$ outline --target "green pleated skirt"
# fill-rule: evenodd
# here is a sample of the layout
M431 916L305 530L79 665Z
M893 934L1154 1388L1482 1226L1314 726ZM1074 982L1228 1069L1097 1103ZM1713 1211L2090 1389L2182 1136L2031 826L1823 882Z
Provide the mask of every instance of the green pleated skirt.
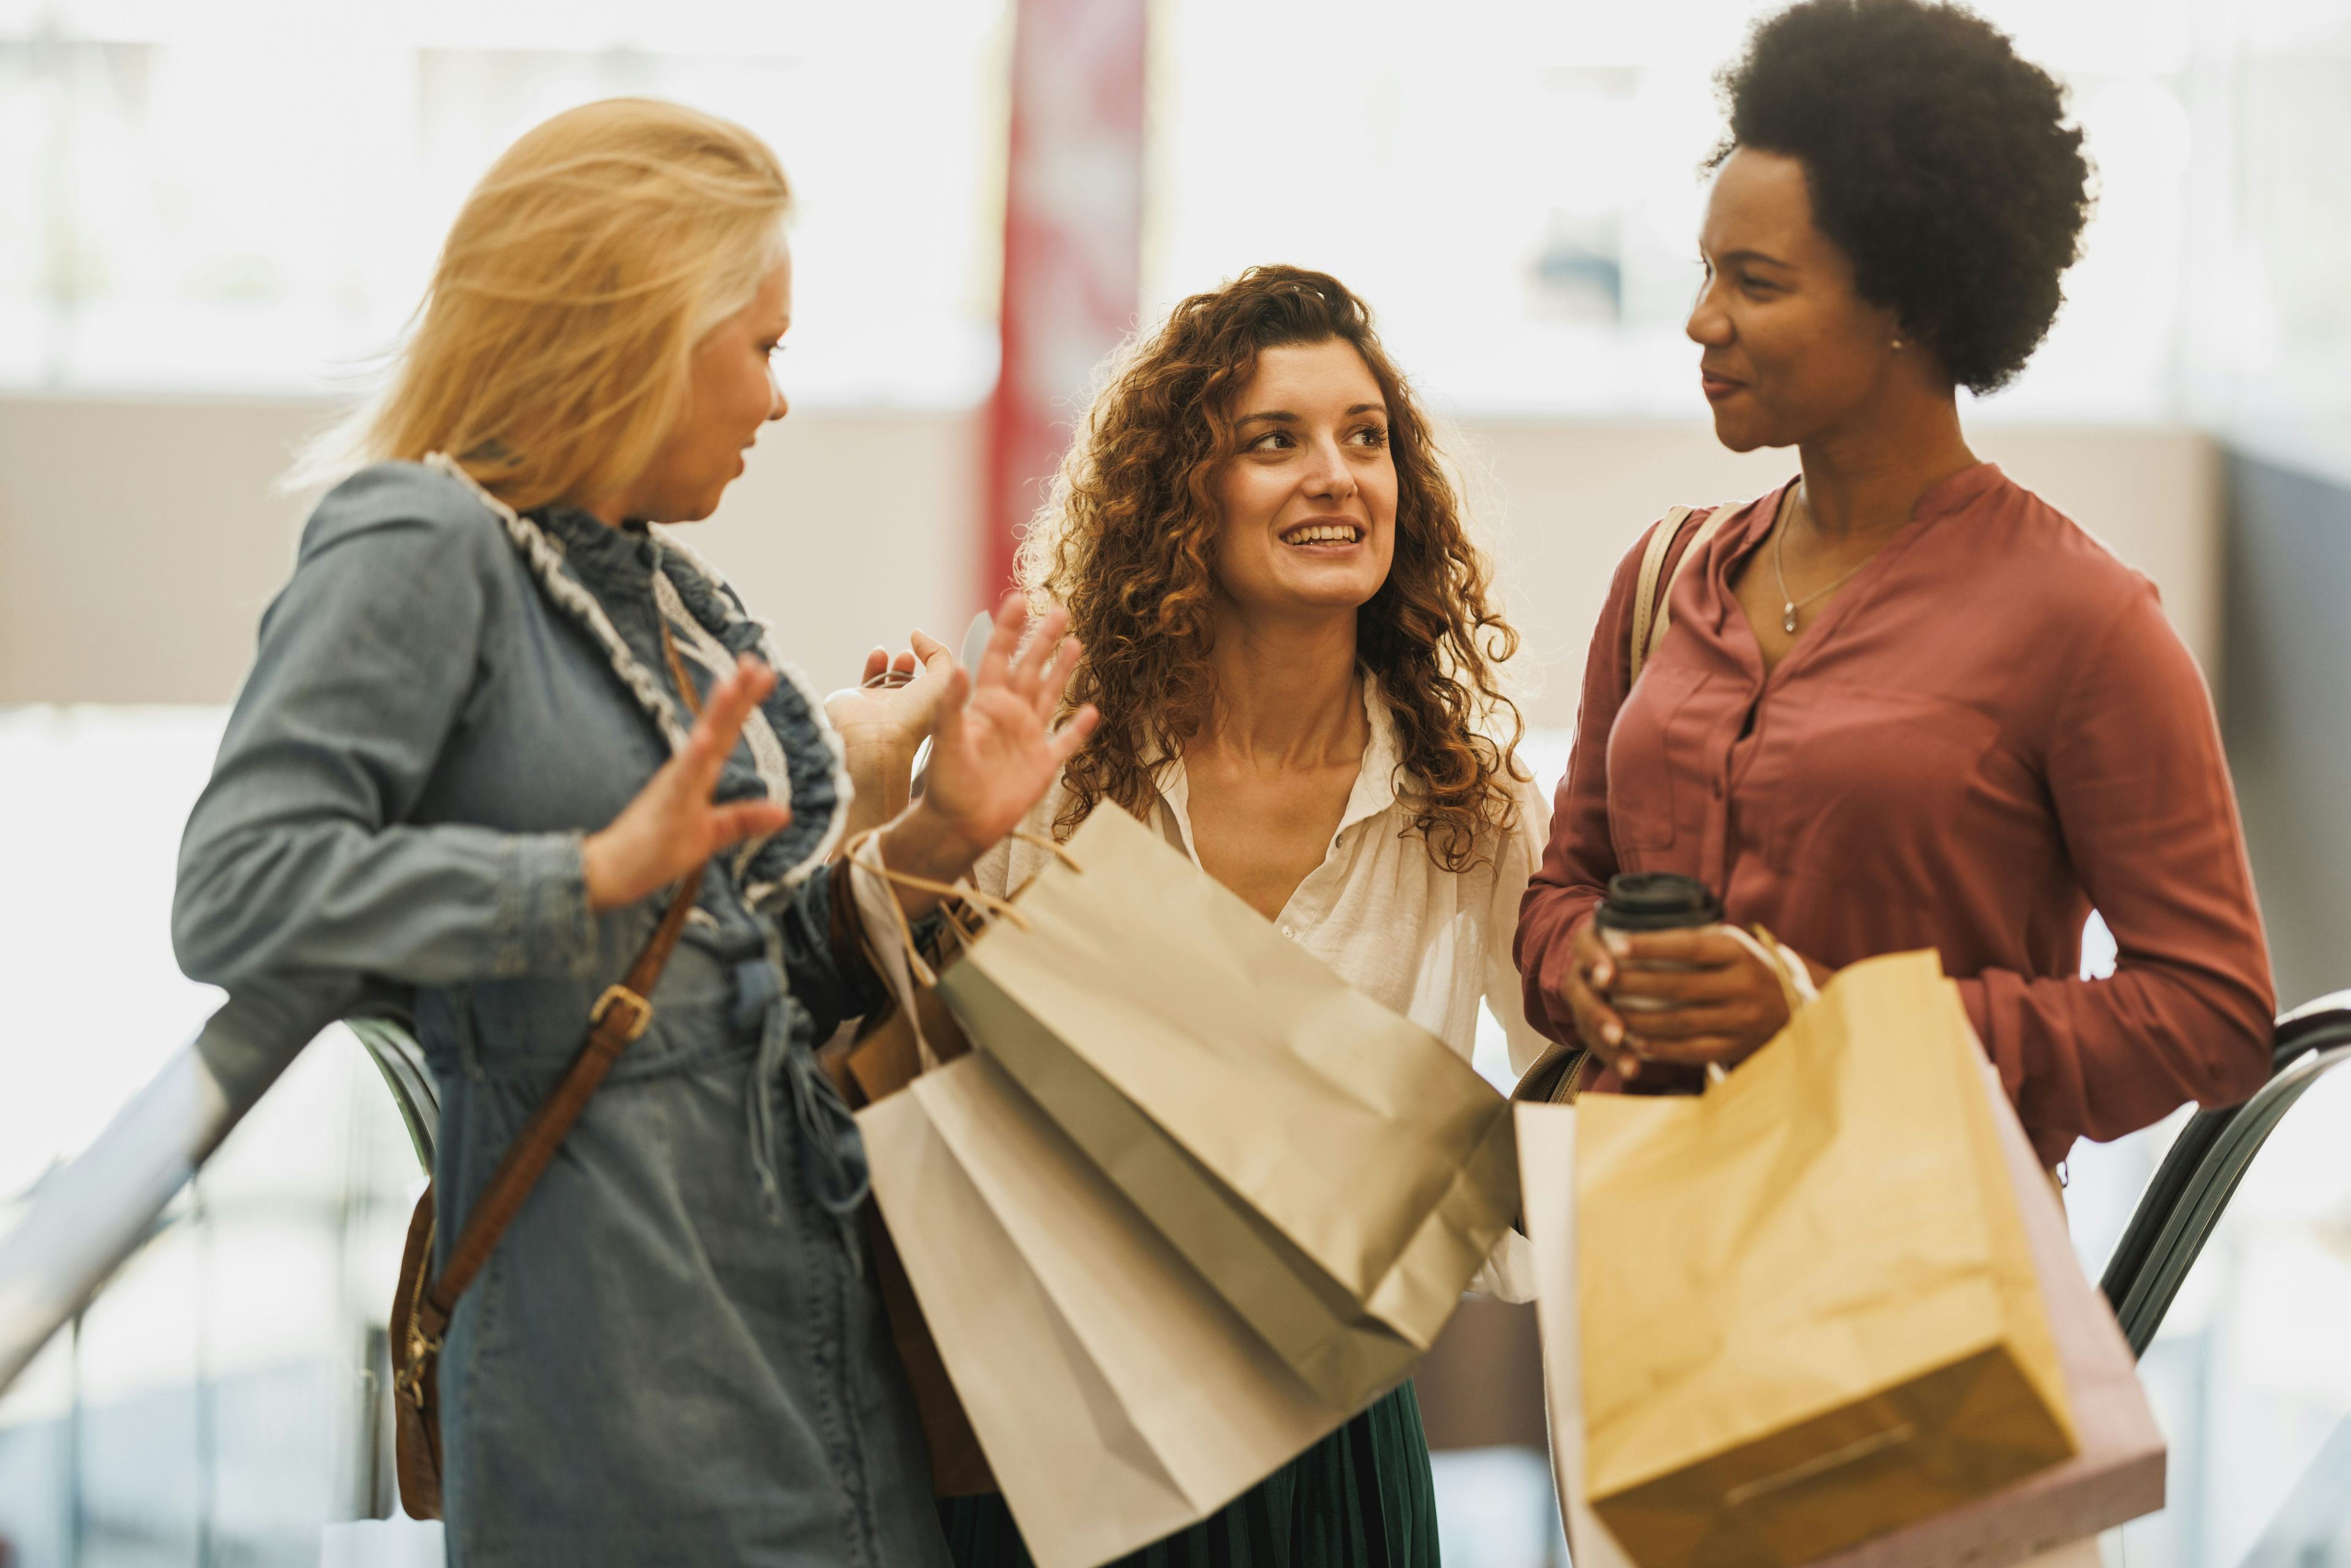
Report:
M1116 1568L1437 1568L1440 1559L1431 1468L1416 1396L1407 1381L1212 1517L1122 1560ZM1000 1494L942 1500L938 1511L956 1568L1032 1568L1031 1560Z

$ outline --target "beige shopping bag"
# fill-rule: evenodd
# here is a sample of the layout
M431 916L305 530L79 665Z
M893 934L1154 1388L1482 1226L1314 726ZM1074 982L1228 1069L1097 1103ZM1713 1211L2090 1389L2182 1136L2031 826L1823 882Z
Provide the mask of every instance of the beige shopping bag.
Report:
M1342 1423L1349 1412L1317 1397L992 1062L977 1053L952 1061L860 1113L875 1194L947 1371L1039 1568L1093 1568L1205 1518Z
M2163 1450L2110 1312L2074 1262L2054 1195L1969 1033L1948 1082L1959 1108L1980 1113L2002 1190L2018 1218L2058 1369L2056 1382L2080 1451L2074 1458L1969 1499L1943 1504L1911 1523L1855 1532L1853 1490L1834 1463L1794 1477L1779 1489L1747 1491L1733 1503L1718 1499L1708 1536L1667 1542L1675 1554L1660 1559L1655 1535L1613 1529L1605 1506L1595 1507L1589 1398L1594 1378L1606 1385L1622 1370L1582 1309L1614 1288L1614 1258L1591 1245L1588 1211L1573 1199L1591 1127L1586 1108L1523 1107L1519 1114L1527 1214L1535 1246L1554 1462L1580 1568L1667 1562L1716 1564L1832 1563L1842 1568L1906 1568L1959 1563L1998 1568L2161 1506ZM1838 1288L1847 1266L1830 1257L1854 1233L1834 1218L1814 1241L1813 1260L1787 1260L1776 1293L1787 1303L1818 1302ZM1919 1210L1917 1256L1933 1256L1945 1242L1931 1233L1932 1211ZM1907 1305L1929 1304L1938 1292L1934 1284L1905 1291ZM1768 1200L1740 1217L1753 1229L1771 1225ZM1930 1000L1940 981L1909 956L1910 984L1926 975L1937 984L1918 988ZM1788 1371L1766 1356L1760 1384ZM1842 1547L1814 1547L1821 1536L1844 1538ZM1589 1276L1609 1270L1607 1285ZM1761 1419L1752 1405L1737 1413ZM1785 1171L1753 1185L1785 1180Z
M1104 802L1040 875L941 977L939 989L976 1045L998 1062L1324 1399L1356 1409L1401 1380L1430 1344L1516 1212L1515 1162L1508 1103L1434 1035L1362 996L1130 815Z

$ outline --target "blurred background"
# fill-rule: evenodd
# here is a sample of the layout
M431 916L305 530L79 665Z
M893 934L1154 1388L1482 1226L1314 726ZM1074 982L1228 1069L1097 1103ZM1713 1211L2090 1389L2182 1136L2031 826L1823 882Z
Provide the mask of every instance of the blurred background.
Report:
M1296 0L0 0L0 1221L200 1024L215 998L177 976L165 933L175 843L311 497L275 488L295 446L361 392L413 307L462 194L515 135L560 108L615 93L663 95L737 119L776 146L798 187L796 320L780 373L795 407L696 538L822 686L916 624L950 637L989 599L1102 352L1184 295L1267 260L1327 268L1372 301L1391 350L1443 420L1528 648L1515 673L1546 783L1563 767L1588 632L1614 563L1667 506L1749 497L1789 475L1792 454L1727 455L1714 445L1681 324L1698 279L1698 163L1721 133L1710 81L1763 6L1738 0L1296 4ZM2351 985L2350 623L2338 608L2351 566L2351 0L2000 0L1977 5L2064 82L2099 172L2099 204L2053 336L2016 385L1966 410L1976 446L2150 573L2217 695L2286 1005ZM354 1549L325 1527L387 1511L380 1328L419 1170L381 1080L340 1030L315 1045L162 1222L152 1242L0 1405L0 1565L310 1564ZM2351 1563L2351 1082L2306 1099L2260 1160L2143 1366L2172 1445L2171 1507L2106 1543L2117 1568ZM1561 1562L1523 1318L1485 1309L1426 1384L1448 1561L1502 1568ZM2096 1271L2173 1128L2076 1153L2068 1203L2085 1266Z

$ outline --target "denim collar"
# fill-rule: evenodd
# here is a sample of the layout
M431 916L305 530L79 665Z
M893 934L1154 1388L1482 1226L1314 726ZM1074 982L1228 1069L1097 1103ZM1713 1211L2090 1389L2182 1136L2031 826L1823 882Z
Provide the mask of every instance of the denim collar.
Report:
M655 643L662 587L673 589L679 609L727 652L758 655L777 671L779 680L761 708L781 747L790 824L738 861L738 871L754 904L761 904L820 871L841 839L852 792L841 742L824 716L820 699L799 670L777 656L767 625L750 616L726 580L664 529L612 528L584 511L558 504L526 517L489 493L445 455L434 454L426 463L462 480L498 520L550 602L582 626L605 653L616 676L645 711L674 752L683 749L691 725L664 673L657 675L636 653L620 622Z

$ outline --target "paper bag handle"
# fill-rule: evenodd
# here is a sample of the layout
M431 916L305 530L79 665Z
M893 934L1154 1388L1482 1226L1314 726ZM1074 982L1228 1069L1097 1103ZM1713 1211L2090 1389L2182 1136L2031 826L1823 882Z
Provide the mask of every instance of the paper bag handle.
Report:
M1750 929L1725 924L1723 929L1763 963L1779 982L1792 1020L1805 1006L1818 998L1818 991L1802 960L1773 937L1767 928L1759 924ZM1705 1071L1708 1088L1726 1081L1728 1072L1719 1062L1709 1062Z
M1818 991L1803 961L1759 924L1749 929L1726 925L1726 929L1771 969L1780 984L1791 1018L1818 998Z
M851 866L851 882L862 922L869 936L894 930L897 941L881 940L878 967L895 1001L904 1011L915 1040L918 1066L925 1072L938 1067L940 1061L923 1030L914 992L916 985L935 989L939 978L921 952L902 904L892 890L893 884L935 894L946 901L943 913L967 939L973 935L956 913L956 903L1012 919L1026 928L1026 921L1008 902L965 883L952 884L888 868L881 853L878 827L852 838L843 852Z
M1084 868L1062 843L1050 836L1017 829L1008 836L1054 855L1073 873L1083 874Z

